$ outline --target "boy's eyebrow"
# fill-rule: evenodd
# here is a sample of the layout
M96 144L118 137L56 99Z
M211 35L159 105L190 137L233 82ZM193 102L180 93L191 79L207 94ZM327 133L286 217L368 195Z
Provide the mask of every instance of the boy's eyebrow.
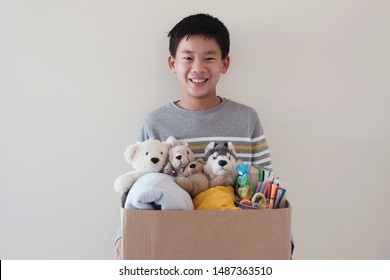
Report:
M187 50L183 50L179 53L188 54L194 53L192 52L194 51Z
M179 53L186 54L192 54L196 52L189 50L188 50L183 50ZM211 50L206 52L204 53L206 54L217 54L217 51Z

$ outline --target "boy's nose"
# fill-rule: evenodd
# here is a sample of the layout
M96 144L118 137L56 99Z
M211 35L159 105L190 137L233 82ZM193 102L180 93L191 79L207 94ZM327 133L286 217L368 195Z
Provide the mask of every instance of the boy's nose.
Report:
M194 73L198 73L205 72L205 69L204 62L199 60L195 60L192 65L192 72Z

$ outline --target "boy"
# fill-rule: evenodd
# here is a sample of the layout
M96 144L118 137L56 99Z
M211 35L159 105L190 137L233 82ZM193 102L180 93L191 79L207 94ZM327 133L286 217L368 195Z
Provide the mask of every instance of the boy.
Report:
M216 92L216 88L220 75L226 73L230 65L229 49L230 41L228 31L222 22L212 16L203 14L197 14L183 19L168 34L170 39L168 64L172 72L176 74L182 89L182 95L180 100L168 104L150 113L144 120L139 141L143 141L150 138L164 140L171 135L188 142L191 148L198 158L202 156L205 146L211 141L232 141L240 159L250 162L254 165L261 165L271 169L271 161L267 143L257 114L253 109L218 96Z
M181 99L170 103L148 114L144 120L138 141L142 141L152 138L164 141L171 135L178 139L186 141L196 157L203 157L206 145L211 141L222 142L230 141L234 144L238 158L254 165L260 165L267 168L272 168L269 150L257 113L252 108L218 96L216 90L220 75L226 73L230 65L229 48L230 44L229 33L224 24L216 18L206 14L197 14L184 18L167 34L170 39L168 64L171 71L175 73L182 88ZM122 258L122 243L120 237L116 243L116 258Z

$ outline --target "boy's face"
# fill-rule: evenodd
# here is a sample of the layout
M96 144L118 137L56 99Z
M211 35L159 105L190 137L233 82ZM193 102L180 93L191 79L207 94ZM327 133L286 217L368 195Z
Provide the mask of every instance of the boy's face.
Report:
M216 96L216 88L220 75L226 73L228 69L230 60L229 55L223 60L220 48L215 39L208 39L201 36L193 36L188 39L184 37L179 44L177 50L175 57L170 56L168 60L169 66L172 72L176 74L182 87L184 96L198 99Z

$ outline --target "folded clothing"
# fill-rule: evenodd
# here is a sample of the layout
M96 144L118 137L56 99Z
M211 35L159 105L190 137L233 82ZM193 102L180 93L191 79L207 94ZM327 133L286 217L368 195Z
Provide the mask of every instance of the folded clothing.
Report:
M193 197L193 202L195 210L242 210L234 205L235 196L233 187L229 186L216 186L200 193L194 199Z
M194 209L190 195L188 193L175 183L173 177L160 173L148 173L139 178L133 185L128 194L125 203L124 208L127 209L154 210L158 207L158 209L165 210L192 210Z

